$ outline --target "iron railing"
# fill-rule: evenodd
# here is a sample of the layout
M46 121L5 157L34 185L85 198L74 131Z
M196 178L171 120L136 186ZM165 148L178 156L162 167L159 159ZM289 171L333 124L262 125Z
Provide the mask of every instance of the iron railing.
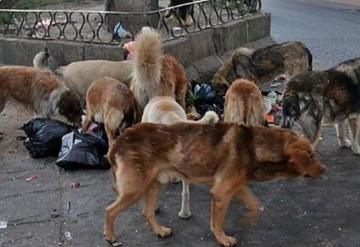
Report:
M190 3L172 7L146 12L130 12L88 11L60 10L32 10L0 9L0 36L31 39L50 40L58 40L82 42L110 44L118 44L132 39L137 32L144 26L152 26L160 30L165 40L169 40L183 36L188 33L196 32L226 23L240 19L258 12L261 8L261 0L201 0ZM193 21L191 25L186 27L181 25L180 17L174 14L172 18L167 18L166 13L177 13L177 10L185 7L192 8L191 15ZM139 25L126 25L126 19L135 18L139 20L147 20Z

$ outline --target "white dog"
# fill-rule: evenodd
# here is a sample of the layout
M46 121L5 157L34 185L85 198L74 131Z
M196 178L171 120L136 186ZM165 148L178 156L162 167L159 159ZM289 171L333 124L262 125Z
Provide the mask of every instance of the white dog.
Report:
M185 111L175 100L174 98L162 96L163 97L155 97L145 106L141 122L149 122L170 125L179 122L195 122L201 124L214 124L218 122L219 118L216 113L212 111L208 111L201 119L197 121L187 120ZM185 219L191 217L189 202L189 184L183 180L182 183L183 190L182 193L182 198L181 209L179 213L179 217Z

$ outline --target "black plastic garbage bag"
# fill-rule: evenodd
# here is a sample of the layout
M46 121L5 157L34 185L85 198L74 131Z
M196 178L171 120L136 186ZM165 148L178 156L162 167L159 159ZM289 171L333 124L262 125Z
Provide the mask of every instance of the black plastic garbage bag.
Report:
M214 87L212 85L204 83L200 83L192 82L189 87L189 90L187 96L187 101L188 105L194 106L197 112L202 116L208 111L214 111L221 117L223 113L224 99L223 95L218 94Z
M201 84L196 84L194 87L194 93L196 96L195 103L199 103L197 104L204 103L213 103L216 97L216 93L214 89L211 85L203 83Z
M105 132L102 130L98 130L88 134L84 134L77 131L72 132L64 136L62 142L61 150L58 157L56 164L64 169L68 170L85 169L109 169L110 165L105 157L108 149L108 145Z
M25 146L29 152L32 158L40 158L53 156L57 156L60 150L62 141L62 137L66 134L72 131L72 127L62 122L45 118L36 118L23 125L21 128L25 133L27 137L24 142Z

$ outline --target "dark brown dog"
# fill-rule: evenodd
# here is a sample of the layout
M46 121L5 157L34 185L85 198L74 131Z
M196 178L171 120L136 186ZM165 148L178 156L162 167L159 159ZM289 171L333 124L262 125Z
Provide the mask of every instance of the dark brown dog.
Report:
M20 103L40 117L45 117L49 118L62 116L72 123L80 124L82 111L79 97L73 92L61 81L56 78L51 72L35 69L31 67L19 66L4 66L0 68L0 113L3 109L7 101L11 98Z
M238 78L248 79L253 81L257 84L271 81L278 75L285 74L288 79L303 72L312 70L312 55L309 49L302 42L285 42L287 43L277 44L256 50L243 47L237 49L232 55L221 67L215 74L212 81L213 85L218 88L229 86L229 82L231 82Z
M243 79L238 79L232 83L225 96L224 117L224 122L231 122L253 126L260 126L264 125L265 121L265 110L263 97L259 88L255 83L249 80Z
M309 141L288 130L276 129L270 129L262 127L248 127L241 125L226 123L215 125L208 125L184 123L180 123L169 126L152 124L140 124L130 128L114 143L109 152L109 158L115 177L114 183L118 193L116 201L106 208L104 232L106 241L116 241L113 227L116 217L134 203L144 196L145 202L143 213L152 231L161 237L165 237L171 234L171 229L158 224L155 218L154 212L160 189L161 184L169 182L170 178L175 175L191 183L211 184L212 203L210 227L219 243L225 246L234 246L237 240L224 234L223 227L224 217L230 201L234 196L240 199L248 208L248 215L255 216L259 215L260 204L248 187L248 180L263 181L279 178L289 178L301 176L318 177L323 173L324 168L320 162L314 158L314 151Z

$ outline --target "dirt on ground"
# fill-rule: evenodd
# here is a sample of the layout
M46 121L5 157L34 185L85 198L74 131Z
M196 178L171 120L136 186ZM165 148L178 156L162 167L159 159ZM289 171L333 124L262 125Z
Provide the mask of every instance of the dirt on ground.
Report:
M102 230L104 218L104 208L116 198L111 188L111 178L110 171L81 170L77 171L64 171L55 165L55 158L31 159L21 140L15 138L23 135L19 128L33 116L25 113L22 108L16 108L10 103L0 116L0 130L3 134L3 138L0 142L0 221L7 221L7 227L0 230L0 247L43 246L109 246L103 239ZM323 139L317 147L316 156L328 167L322 179L303 179L285 180L262 183L252 183L251 187L265 208L256 226L250 227L239 224L244 211L244 206L235 200L230 204L225 223L225 231L239 240L239 246L357 246L360 241L360 158L347 149L338 148L333 127L324 129ZM190 191L192 218L188 220L179 219L177 215L180 205L181 184L171 184L163 189L159 205L161 211L156 215L160 223L172 227L174 234L166 239L160 239L150 232L141 214L141 202L122 213L116 222L116 232L124 246L164 246L188 246L200 247L218 246L209 228L210 210L210 195L207 186L192 185ZM80 183L80 187L72 189L70 185L75 182ZM37 177L27 183L26 178Z

